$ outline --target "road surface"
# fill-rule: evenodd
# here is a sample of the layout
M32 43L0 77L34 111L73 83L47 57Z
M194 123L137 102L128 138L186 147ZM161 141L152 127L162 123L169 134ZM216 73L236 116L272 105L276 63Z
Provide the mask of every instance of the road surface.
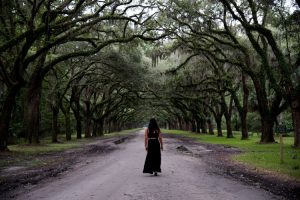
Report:
M229 200L233 199L244 200L262 200L279 199L279 198L259 188L246 185L238 181L220 176L211 172L206 164L199 158L193 157L176 151L176 139L165 139L164 151L162 153L162 172L158 177L148 174L143 174L142 170L146 154L143 142L143 131L140 131L137 137L127 142L118 145L119 149L108 154L90 158L79 167L75 168L67 173L40 183L31 189L31 191L15 197L19 200L36 200L40 199L45 200L202 200Z

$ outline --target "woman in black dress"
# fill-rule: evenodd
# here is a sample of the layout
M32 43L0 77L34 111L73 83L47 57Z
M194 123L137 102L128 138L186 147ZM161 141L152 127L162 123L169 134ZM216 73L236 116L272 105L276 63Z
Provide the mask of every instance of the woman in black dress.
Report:
M158 172L161 172L161 166L160 168L161 162L161 150L163 150L163 145L161 133L156 121L153 117L149 122L148 128L145 129L145 148L147 152L147 154L144 166L143 173L147 173L154 174L156 177Z

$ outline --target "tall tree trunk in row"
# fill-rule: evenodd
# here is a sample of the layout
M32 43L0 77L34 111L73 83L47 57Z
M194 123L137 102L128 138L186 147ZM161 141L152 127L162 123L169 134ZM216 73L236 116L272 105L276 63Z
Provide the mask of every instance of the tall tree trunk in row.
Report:
M66 106L64 106L63 102L60 102L60 108L62 111L64 116L65 126L65 132L66 140L69 141L71 140L71 136L72 132L71 130L71 126L70 111L72 102L74 98L74 95L72 91L70 101L68 101L66 102Z
M217 136L219 137L223 137L222 128L222 117L224 114L225 113L224 106L221 106L220 103L217 103L214 107L213 109L213 107L209 107L212 112L215 119L215 121L217 125Z
M91 113L90 102L88 101L83 102L85 103L85 115L84 119L85 127L85 138L87 138L91 137L91 122L92 124Z
M225 108L223 108L225 112L224 113L225 118L226 122L227 134L227 138L233 138L232 125L231 121L232 113L232 109L233 99L231 95L229 105L228 107L227 104L225 100L225 98L226 97L222 96L222 106Z
M177 125L179 129L179 130L183 130L182 122L182 118L178 117L177 118L177 124L179 125Z
M196 132L199 133L200 133L201 125L200 120L197 116L196 123Z
M207 126L205 118L204 118L199 119L201 120L201 133L206 134L207 132Z
M22 85L15 85L14 87L8 88L7 94L5 98L1 109L0 118L0 151L4 151L9 149L7 147L8 139L8 134L10 123L12 112L15 105L16 97L17 94L21 86Z
M80 101L80 94L77 87L73 87L72 89L72 93L71 97L73 97L71 101L71 108L74 114L74 115L76 122L76 135L77 139L81 139L82 137L82 125L81 123L82 119L80 111L81 110Z
M223 137L222 128L221 124L222 122L222 115L218 115L215 119L217 126L217 136L219 137Z
M72 131L71 130L71 121L70 116L70 112L69 108L66 112L65 114L64 112L65 120L65 130L66 140L69 141L71 140Z
M197 132L197 126L196 121L194 118L192 121L192 132Z
M261 131L262 133L260 141L262 143L271 143L275 142L274 137L273 127L276 118L272 117L269 109L269 105L266 92L264 87L265 87L264 81L264 77L251 77L253 81L256 92L257 102L258 102L259 112L261 119Z
M241 113L239 110L240 120L241 118L242 133L242 135L241 139L244 140L248 139L249 138L248 131L247 118L248 108L248 104L249 90L247 86L246 79L246 77L244 73L242 73L242 78L243 96L243 105L241 109Z
M261 116L262 134L260 142L262 143L266 143L275 142L274 137L273 131L273 127L275 123L275 117L267 113L262 116Z
M242 135L241 139L244 140L248 139L248 130L247 119L248 107L248 103L249 91L246 82L246 78L244 73L242 73L243 96L242 105L241 104L238 98L235 90L230 90L231 95L233 99L238 112L241 123Z
M299 95L292 99L292 103L291 108L293 120L294 134L294 147L300 148L300 93Z
M24 130L27 136L27 139L29 143L33 143L37 144L41 142L39 141L40 121L40 104L42 85L42 79L40 74L41 70L37 70L32 77L28 84L28 88L27 93L25 100L24 111Z
M47 53L45 51L40 57L37 63L37 66L32 74L28 83L28 88L27 93L25 99L24 116L24 120L25 134L26 132L28 142L37 144L41 142L39 141L40 123L40 103L42 90L42 86L43 80L48 70L47 70L43 68L45 63ZM49 35L47 35L46 40L50 39L49 38Z
M105 120L101 119L97 121L98 129L97 133L99 133L96 135L100 136L103 136L104 134L104 121Z
M207 121L209 132L210 135L214 135L213 125L211 119L208 119Z
M59 107L53 106L52 107L52 141L53 143L57 143L58 142L58 138L57 138L59 131L58 125L58 121Z

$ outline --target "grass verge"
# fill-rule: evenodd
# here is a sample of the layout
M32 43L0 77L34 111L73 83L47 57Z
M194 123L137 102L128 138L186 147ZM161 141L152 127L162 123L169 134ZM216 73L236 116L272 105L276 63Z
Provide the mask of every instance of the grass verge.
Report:
M290 176L300 181L300 149L296 149L292 147L293 143L293 137L283 137L284 149L284 161L281 165L280 160L280 147L279 143L269 144L260 144L258 143L260 139L257 135L250 136L249 140L241 140L241 133L235 131L234 138L216 137L216 135L212 135L196 134L191 132L178 130L169 130L163 129L162 131L163 133L176 134L197 139L199 141L206 143L226 145L242 149L244 153L237 155L233 156L233 160L258 168ZM279 141L279 138L275 137L275 141Z

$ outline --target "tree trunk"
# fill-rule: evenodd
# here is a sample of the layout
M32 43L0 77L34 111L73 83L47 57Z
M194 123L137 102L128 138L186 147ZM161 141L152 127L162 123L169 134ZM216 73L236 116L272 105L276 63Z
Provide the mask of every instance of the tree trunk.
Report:
M198 118L196 121L196 132L198 133L202 132L200 130L201 125L200 124L200 120Z
M225 113L226 126L227 130L227 138L233 138L232 125L231 120L232 116L233 100L232 96L231 95L229 106Z
M243 106L239 112L241 121L242 131L242 138L240 139L244 140L248 139L248 127L247 122L248 104L249 90L247 86L246 80L246 76L243 72L242 74L242 78L243 92Z
M251 77L253 81L255 88L258 105L259 109L259 113L261 118L261 129L262 133L260 142L263 143L271 143L275 142L274 138L273 127L276 117L277 116L272 116L271 112L270 111L269 104L265 88L263 77Z
M111 121L110 119L107 123L108 129L108 133L111 133L112 132L111 127Z
M179 116L177 121L179 122L177 122L179 130L183 130L182 121L182 120Z
M269 114L265 114L267 115L261 115L261 116L262 134L260 142L263 143L271 143L275 142L274 137L273 127L275 122L275 118Z
M233 138L233 135L231 121L231 117L227 116L226 118L225 116L226 122L227 134L227 138Z
M99 120L98 123L98 136L103 136L104 134L104 120Z
M210 135L214 135L213 125L211 119L208 119L207 121L209 132Z
M70 112L71 100L72 102L74 97L71 94L71 98L70 102L66 103L68 104L65 108L62 103L60 103L60 107L64 115L65 127L65 132L66 140L69 141L71 140L71 133L72 135L71 128Z
M220 117L219 115L216 119L217 129L217 136L219 137L223 137L222 128L221 124L222 120L222 116Z
M206 121L203 117L201 120L201 133L206 134L207 134L207 126Z
M242 135L241 139L243 140L247 140L249 137L248 132L247 117L247 112L242 112L240 115L242 130Z
M90 102L86 101L85 104L85 120L84 118L85 124L85 138L87 138L91 137L91 117Z
M233 138L232 127L231 120L232 114L232 110L233 98L231 94L229 105L228 107L225 99L224 94L223 94L221 98L222 98L221 106L223 111L224 111L224 115L226 123L227 135L226 133L228 139L229 138Z
M71 124L70 115L70 111L68 110L66 110L65 117L65 128L66 140L69 141L71 140L71 133L72 135L71 128Z
M2 109L0 115L0 151L4 151L9 149L7 147L8 139L8 135L11 117L13 109L15 105L15 101L16 95L20 88L18 87L14 88L9 88L7 96L6 96L2 106Z
M300 146L300 95L298 95L298 98L293 99L292 102L291 108L293 120L294 134L294 147L299 148Z
M91 135L93 137L97 137L98 133L97 134L98 130L98 125L97 121L93 120L91 123L91 130L92 128Z
M184 125L182 126L184 126L184 130L187 131L189 131L189 122L186 120L183 121Z
M74 114L74 116L76 120L76 133L77 139L81 139L82 138L81 134L82 136L82 127L81 122L82 118L80 114L80 107L79 98L74 98L74 106L71 107Z
M58 125L58 120L59 108L55 107L52 107L52 143L56 143L58 142L58 138L57 138L59 130Z
M32 78L28 85L29 85L25 101L24 112L24 126L25 130L24 130L27 136L27 139L30 144L33 143L37 144L41 142L39 140L40 120L40 104L42 85L42 79L38 72L32 77Z
M192 120L192 132L196 132L197 131L196 120Z

